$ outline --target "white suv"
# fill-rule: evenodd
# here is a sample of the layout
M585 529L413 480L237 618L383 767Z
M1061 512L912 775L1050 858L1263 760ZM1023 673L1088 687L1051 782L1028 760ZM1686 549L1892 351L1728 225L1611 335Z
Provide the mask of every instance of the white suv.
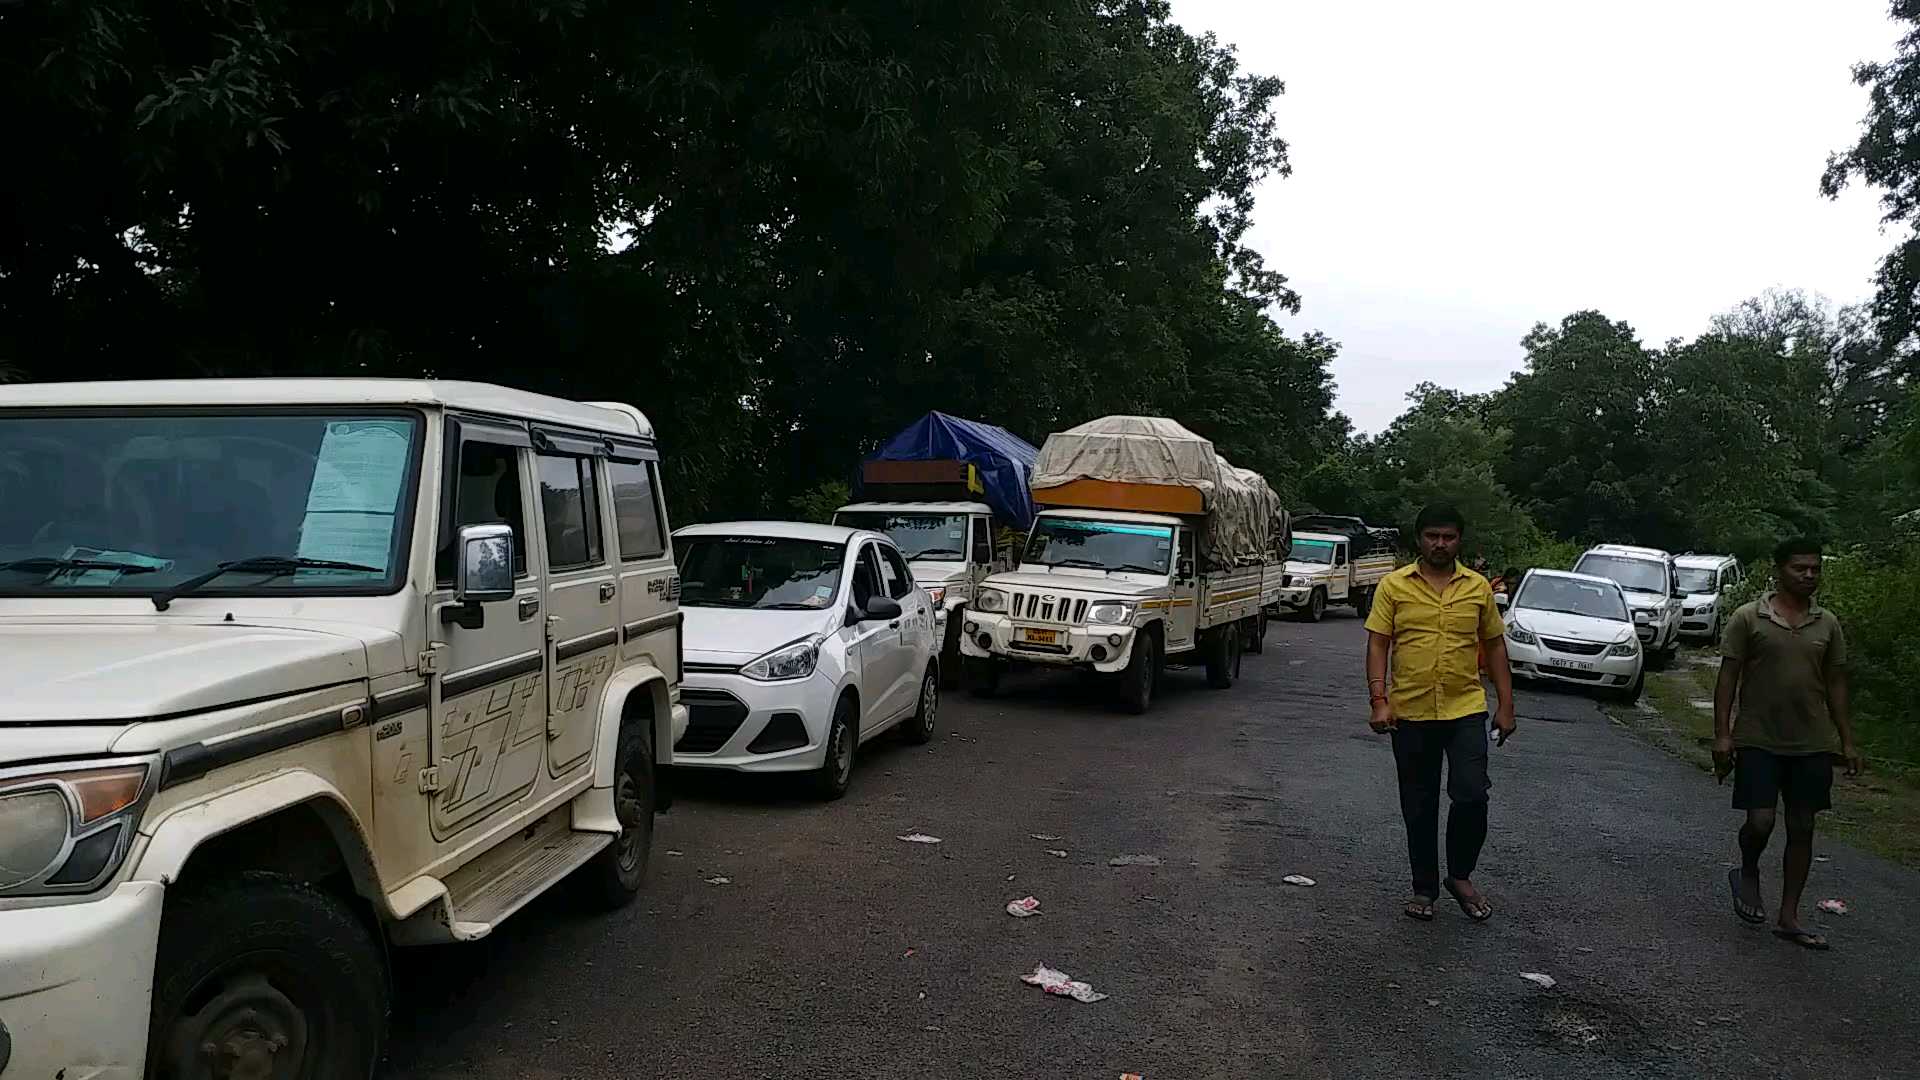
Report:
M687 721L679 696L680 611L651 423L631 405L578 403L481 384L367 379L278 379L20 385L0 388L0 1070L7 1077L369 1076L380 1058L389 1000L388 946L474 941L566 879L606 906L628 902L644 880L656 804L654 771Z
M1682 594L1681 631L1683 635L1717 641L1731 609L1726 601L1726 592L1744 580L1744 571L1736 558L1724 555L1701 555L1689 553L1675 558L1678 581Z
M1573 567L1573 572L1611 579L1622 588L1633 616L1638 636L1650 660L1661 666L1670 662L1678 650L1681 635L1682 603L1673 557L1666 552L1651 548L1603 543L1588 550Z

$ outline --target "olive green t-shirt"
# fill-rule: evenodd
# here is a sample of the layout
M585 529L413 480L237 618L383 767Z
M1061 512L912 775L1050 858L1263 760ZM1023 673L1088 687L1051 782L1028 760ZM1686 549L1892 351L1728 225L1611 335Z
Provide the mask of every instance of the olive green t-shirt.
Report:
M1845 638L1838 618L1815 603L1797 624L1773 607L1774 593L1740 607L1726 623L1721 644L1722 657L1739 663L1740 677L1734 732L1735 745L1791 755L1838 752L1839 740L1828 707L1827 679L1830 672L1844 669L1848 659Z

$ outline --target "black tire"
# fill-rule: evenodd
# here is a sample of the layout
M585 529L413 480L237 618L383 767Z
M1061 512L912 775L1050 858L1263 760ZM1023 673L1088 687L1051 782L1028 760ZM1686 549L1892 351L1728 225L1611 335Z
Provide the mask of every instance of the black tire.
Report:
M1352 604L1359 618L1363 620L1368 617L1372 605L1374 592L1373 588L1357 589L1352 600Z
M1217 628L1209 637L1206 647L1206 656L1205 660L1208 685L1214 689L1230 689L1239 672L1243 631L1236 622L1230 626Z
M1141 631L1127 666L1122 672L1117 684L1117 704L1124 711L1133 715L1143 715L1150 709L1163 667L1163 647L1158 634L1152 628Z
M964 666L960 643L964 617L964 609L957 609L949 614L946 632L940 656L941 689L958 689L962 683Z
M921 745L928 743L935 733L940 698L941 674L935 666L931 665L923 675L918 706L914 715L901 728L903 739L910 744Z
M1638 703L1643 694L1646 678L1644 665L1634 680L1629 686L1612 691L1612 697L1620 703L1630 705Z
M1256 655L1264 654L1264 641L1269 627L1269 616L1265 611L1261 611L1251 619L1251 630L1248 636L1246 651Z
M155 964L147 1076L161 1078L225 1075L243 1063L271 1070L261 1075L299 1077L303 1080L367 1080L380 1058L388 1014L388 982L382 946L365 920L346 902L326 891L279 875L251 872L169 889Z
M1318 623L1322 621L1327 607L1327 597L1324 589L1316 587L1311 593L1306 607L1302 612L1302 618L1309 623Z
M1000 663L990 658L970 658L966 659L966 679L969 693L974 697L991 698L999 694L1003 671Z
M613 843L581 868L578 876L588 902L596 907L612 911L631 902L644 885L654 828L654 811L657 801L657 778L652 759L652 729L647 721L628 723L622 727L615 752L615 809L623 830Z
M811 786L816 797L824 801L834 801L844 796L850 787L858 738L856 708L852 696L843 696L835 708L826 741L826 759L821 768L811 774Z

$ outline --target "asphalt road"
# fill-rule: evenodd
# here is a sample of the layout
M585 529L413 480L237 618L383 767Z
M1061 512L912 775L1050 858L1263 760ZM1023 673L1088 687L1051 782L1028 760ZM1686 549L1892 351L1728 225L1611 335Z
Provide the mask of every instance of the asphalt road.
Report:
M1021 1078L1475 1077L1911 1077L1920 1058L1920 875L1822 840L1809 898L1845 897L1853 913L1810 920L1831 933L1834 951L1814 955L1735 921L1724 888L1737 820L1711 779L1634 739L1579 696L1522 692L1519 735L1494 753L1493 831L1477 878L1498 910L1490 924L1473 925L1449 903L1429 925L1398 913L1408 885L1388 745L1364 728L1360 624L1342 612L1317 626L1277 624L1232 691L1207 691L1198 671L1172 672L1151 715L1116 715L1075 679L1018 678L992 703L949 697L932 747L876 746L861 755L852 793L825 806L755 782L699 782L660 823L647 893L611 917L580 915L561 898L542 899L483 944L401 954L391 1053L382 1077ZM1093 1005L1047 996L1018 978L1044 961L1112 996ZM1014 920L1005 903L1032 894L1045 914ZM1111 858L1155 855L1161 866L1113 868ZM914 830L943 838L937 847L896 840ZM1547 973L1559 985L1541 991L1518 973ZM1295 872L1318 880L1311 889L1281 883Z

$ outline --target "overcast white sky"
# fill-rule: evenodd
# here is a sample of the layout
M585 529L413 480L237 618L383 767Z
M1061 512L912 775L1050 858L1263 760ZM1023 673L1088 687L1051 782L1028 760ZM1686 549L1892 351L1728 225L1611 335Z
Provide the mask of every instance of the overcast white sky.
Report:
M1279 0L1172 0L1176 21L1237 45L1243 69L1282 77L1288 85L1276 112L1296 171L1262 186L1250 241L1304 296L1301 315L1281 320L1291 331L1322 330L1339 342L1338 405L1362 431L1378 431L1403 408L1405 390L1425 379L1472 392L1496 388L1523 362L1519 340L1532 325L1590 307L1632 324L1649 345L1702 332L1709 317L1770 286L1804 287L1842 305L1867 297L1876 261L1889 246L1872 192L1855 187L1834 203L1820 197L1817 186L1827 153L1852 144L1867 101L1848 73L1857 60L1889 58L1897 33L1884 0L1665 0L1573 5L1552 0L1294 2Z

